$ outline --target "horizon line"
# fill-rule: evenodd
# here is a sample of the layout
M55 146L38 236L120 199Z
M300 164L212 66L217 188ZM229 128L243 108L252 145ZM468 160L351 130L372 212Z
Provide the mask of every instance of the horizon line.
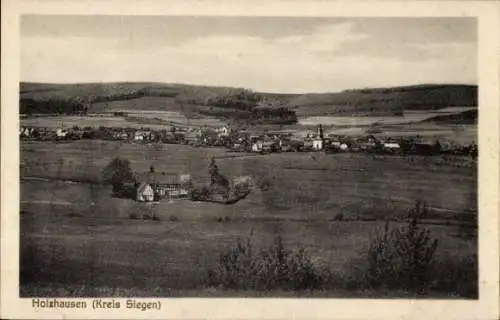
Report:
M398 88L433 86L451 86L455 85L460 86L473 86L478 87L478 83L462 83L458 82L454 83L432 82L428 82L407 84L388 86L359 87L355 87L341 90L323 91L293 92L282 92L264 91L246 87L225 85L217 85L201 84L178 82L143 81L93 81L71 82L58 82L24 81L20 80L19 83L44 85L79 85L102 84L159 84L168 85L189 86L200 87L217 88L240 89L249 90L256 93L267 94L295 95L312 94L320 94L337 93L355 90L370 90Z

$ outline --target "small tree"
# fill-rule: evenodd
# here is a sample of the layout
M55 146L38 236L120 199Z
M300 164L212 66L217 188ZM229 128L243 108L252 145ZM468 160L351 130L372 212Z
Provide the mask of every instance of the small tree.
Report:
M382 286L403 288L409 291L415 291L420 294L425 288L427 284L427 277L433 262L434 254L437 248L438 241L431 236L430 231L421 226L421 220L427 212L426 205L418 201L416 206L409 211L408 224L403 227L390 230L388 220L386 223L384 232L380 235L371 243L368 254L368 270L367 275L368 285L372 287Z
M113 194L117 194L123 191L123 187L126 182L133 182L133 172L130 166L130 162L128 159L124 159L117 157L113 159L103 171L103 180L104 182L112 185Z
M420 290L426 283L426 277L433 259L434 254L437 248L438 240L432 238L429 230L421 227L420 224L421 219L427 214L427 206L423 203L417 202L416 206L409 213L409 221L406 227L395 231L395 235L394 246L403 268L400 272L400 277L406 285L407 289L416 289Z
M228 198L229 194L230 187L230 183L228 179L223 175L220 173L217 165L214 158L212 158L209 167L209 173L211 177L211 182L212 190L219 190L218 194L219 193L222 193L225 198Z
M217 177L219 174L218 167L215 161L215 158L212 157L209 166L209 172L211 179L211 183L212 185L216 184L217 178Z

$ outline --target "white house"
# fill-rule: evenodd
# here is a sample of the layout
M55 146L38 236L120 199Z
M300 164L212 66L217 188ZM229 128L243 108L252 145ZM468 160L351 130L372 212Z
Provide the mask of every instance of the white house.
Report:
M68 133L65 129L59 128L56 131L56 136L59 137L66 137L67 133Z
M33 129L31 128L21 128L20 131L20 135L26 137L30 137L32 132L33 132Z
M154 200L154 191L150 184L146 183L141 183L137 189L136 198L137 201L144 202L149 202Z
M339 141L333 141L332 140L331 145L335 147L340 148L341 142Z
M134 140L137 141L143 141L145 137L145 133L140 131L136 131L138 132L135 132L134 136Z
M221 127L216 129L217 134L219 137L223 137L223 136L225 137L229 135L230 131L230 130L227 126L223 126Z
M384 143L383 146L385 149L392 150L396 150L400 148L400 144L398 143L390 142L386 142L388 143Z
M316 150L322 150L323 148L323 140L318 138L315 138L313 141L313 149Z
M263 148L263 143L262 141L258 141L252 144L252 151L255 152L261 152Z
M314 133L311 129L307 129L305 136L305 138L312 138L314 134Z

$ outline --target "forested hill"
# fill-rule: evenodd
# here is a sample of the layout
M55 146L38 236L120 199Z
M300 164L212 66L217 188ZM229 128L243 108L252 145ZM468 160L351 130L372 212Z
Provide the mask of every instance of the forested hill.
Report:
M385 88L357 89L333 93L289 94L261 93L239 88L187 85L181 84L145 83L124 82L120 83L49 84L35 83L21 83L20 90L20 113L65 113L92 112L92 105L88 103L90 99L95 102L139 99L146 96L162 97L174 103L206 106L210 107L208 111L225 109L229 113L233 110L237 111L248 112L253 108L253 103L260 99L280 101L280 105L292 110L299 116L318 115L401 115L404 110L433 110L453 106L477 106L477 86L469 85L444 84L440 85L421 85ZM170 103L162 103L158 108L168 110ZM137 108L140 109L141 104L137 103Z
M477 106L477 86L469 85L445 85L422 85L382 88L348 90L337 93L305 94L292 98L290 102L295 106L299 115L343 114L358 113L388 113L392 112L399 113L405 110L435 110L447 107L456 106Z

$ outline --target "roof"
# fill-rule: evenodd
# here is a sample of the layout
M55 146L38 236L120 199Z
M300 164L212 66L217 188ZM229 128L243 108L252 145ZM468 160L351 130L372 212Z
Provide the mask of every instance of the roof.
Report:
M145 172L143 173L135 173L135 177L138 182L144 183L148 183L153 185L160 184L179 184L187 182L191 179L190 175L186 174L169 173L161 172Z

